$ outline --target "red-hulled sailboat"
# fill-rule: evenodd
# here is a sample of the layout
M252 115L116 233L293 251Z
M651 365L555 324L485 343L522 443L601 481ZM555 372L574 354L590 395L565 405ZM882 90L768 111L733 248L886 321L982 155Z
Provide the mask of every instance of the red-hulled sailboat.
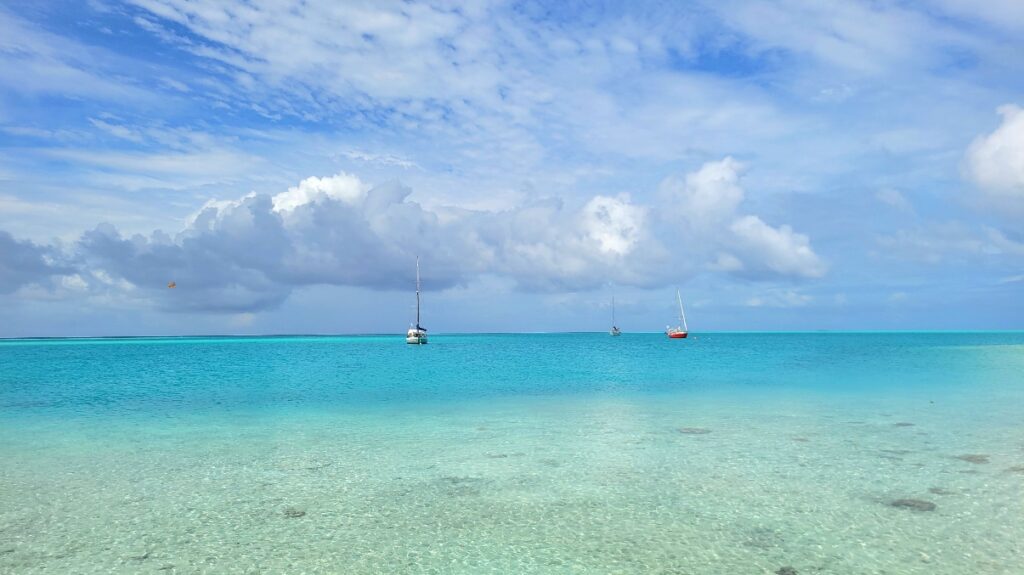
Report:
M677 288L677 300L679 305L681 325L674 328L666 326L666 335L671 339L683 339L688 337L688 329L684 310L679 290Z

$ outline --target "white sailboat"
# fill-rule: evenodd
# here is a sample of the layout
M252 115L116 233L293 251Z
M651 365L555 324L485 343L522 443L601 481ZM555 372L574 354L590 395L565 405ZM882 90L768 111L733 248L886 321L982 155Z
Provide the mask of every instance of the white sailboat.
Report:
M679 307L681 324L674 328L666 326L666 335L672 339L680 339L687 338L688 334L688 328L680 293L677 288L677 299Z
M416 262L416 322L414 326L411 326L407 332L406 340L408 344L414 344L419 345L427 343L427 330L420 325L420 286L419 259L417 255Z
M612 326L610 332L609 332L611 336L621 336L621 330L616 326L615 315L615 299L613 295L612 300Z

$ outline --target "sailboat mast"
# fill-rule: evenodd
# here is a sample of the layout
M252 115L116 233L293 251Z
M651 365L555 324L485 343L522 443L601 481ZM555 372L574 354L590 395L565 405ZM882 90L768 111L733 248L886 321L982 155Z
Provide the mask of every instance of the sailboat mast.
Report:
M417 256L416 261L416 299L417 303L416 314L416 328L419 329L420 325L420 283L419 260L419 256Z
M616 324L615 319L615 299L613 295L612 300L612 320L613 328Z
M677 299L679 304L680 310L680 315L683 325L684 331L688 331L688 328L685 315L680 293L677 288Z

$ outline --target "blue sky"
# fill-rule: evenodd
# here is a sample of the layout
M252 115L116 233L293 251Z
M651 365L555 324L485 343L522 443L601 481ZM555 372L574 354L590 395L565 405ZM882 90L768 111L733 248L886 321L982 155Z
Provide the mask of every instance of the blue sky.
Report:
M0 336L226 333L400 332L410 319L414 259L423 259L425 323L433 332L607 330L611 295L617 297L619 324L628 331L656 331L673 320L674 288L682 289L694 329L1024 329L1024 5L1016 0L891 2L753 1L592 3L492 2L312 2L181 0L0 3Z

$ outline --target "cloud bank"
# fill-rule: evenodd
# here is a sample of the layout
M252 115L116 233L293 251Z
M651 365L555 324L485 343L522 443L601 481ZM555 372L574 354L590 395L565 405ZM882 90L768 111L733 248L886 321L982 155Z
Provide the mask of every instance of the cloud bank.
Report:
M809 238L784 225L775 228L755 215L743 213L742 165L728 157L680 178L670 178L661 183L657 204L636 204L628 194L595 196L576 206L554 198L533 198L507 210L487 211L447 207L427 209L411 198L413 190L395 181L373 186L348 173L308 178L276 195L252 193L236 200L206 202L174 236L161 231L125 237L112 225L102 224L85 233L62 256L74 268L60 268L47 263L47 254L57 250L0 236L6 247L1 288L10 292L57 274L64 278L56 289L126 298L167 310L241 313L277 307L298 287L321 284L355 286L376 289L409 289L415 256L422 256L425 289L438 290L469 283L484 276L504 277L524 292L588 291L610 284L651 287L680 282L702 272L731 274L750 279L803 279L823 276L826 266L811 247Z

